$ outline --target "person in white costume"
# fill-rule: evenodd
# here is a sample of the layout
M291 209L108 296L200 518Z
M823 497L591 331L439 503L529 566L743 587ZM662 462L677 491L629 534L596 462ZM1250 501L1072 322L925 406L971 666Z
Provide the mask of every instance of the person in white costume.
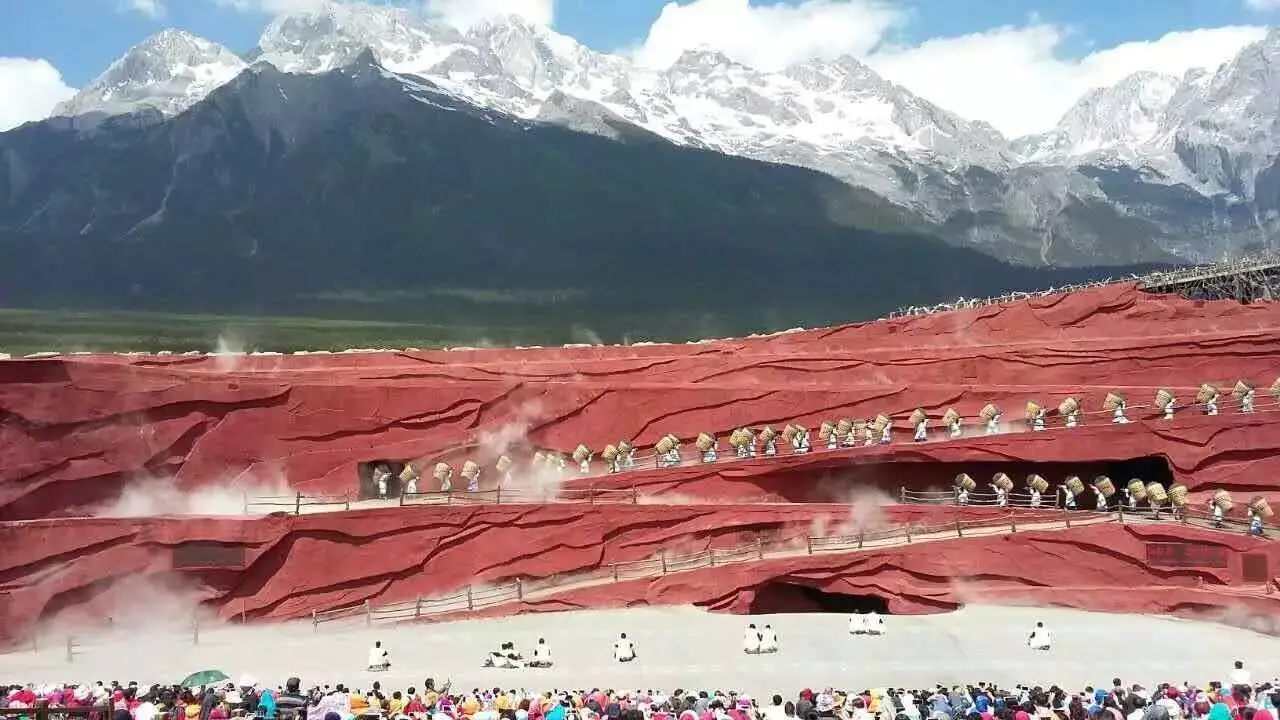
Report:
M1030 490L1030 508L1038 508L1041 506L1042 498L1042 493L1035 487L1033 486L1029 488Z
M552 667L551 651L544 638L540 638L533 652L533 658L528 664L529 667L540 668L547 668Z
M517 650L514 642L506 642L501 644L499 650L491 652L486 661L486 666L502 669L515 669L524 666L523 659Z
M1032 431L1043 431L1046 429L1046 425L1045 421L1046 411L1044 408L1040 408L1032 420Z
M996 505L999 507L1006 507L1008 501L1007 492L1004 488L991 482L990 487L995 491L996 497Z
M390 476L390 472L384 465L380 465L375 468L373 475L378 491L378 495L380 499L386 499L388 491L388 481Z
M1165 406L1163 410L1163 419L1167 421L1173 420L1175 415L1177 399L1173 397Z
M1240 411L1243 413L1252 413L1254 410L1254 403L1255 393L1254 389L1250 388L1240 397Z
M760 635L760 652L765 654L777 652L779 648L779 643L777 633L770 625L766 624Z
M744 631L743 644L743 651L747 654L758 654L761 649L761 635L754 624L749 624L748 628Z
M919 421L916 425L913 437L913 442L924 442L928 440L928 419L926 418Z
M962 425L962 421L958 418L952 422L949 427L949 436L953 439L960 438L963 432Z
M856 614L850 617L848 625L848 630L849 634L856 635L865 634L865 624L864 615Z
M987 421L985 433L988 435L999 434L999 426L1002 415L998 413Z
M892 444L892 423L886 423L881 431L880 444Z
M405 484L402 493L412 495L418 493L417 484L417 474L412 474Z
M714 444L706 450L702 452L701 457L703 463L714 463L718 461L718 444Z
M956 500L957 504L963 506L968 504L969 500L969 495L968 490L962 487L958 489Z
M1050 632L1044 626L1042 622L1037 622L1035 627L1028 638L1027 643L1028 647L1034 650L1048 651L1051 646Z
M763 454L766 456L775 456L777 453L777 438L776 435L769 438L764 444L764 449Z
M1127 487L1125 490L1126 501L1130 511L1136 512L1138 505L1138 499Z
M1073 511L1076 507L1076 502L1075 495L1067 485L1061 485L1064 497L1064 507Z
M619 639L615 642L613 654L616 661L621 662L630 662L636 659L636 652L634 644L627 636L626 633L621 633Z
M864 427L864 446L869 447L875 445L875 431L873 425L873 420L868 420Z
M1101 490L1096 486L1091 486L1095 497L1095 509L1099 512L1104 512L1108 510L1107 500Z
M839 437L833 428L828 437L827 444L827 449L830 450L838 449L839 445Z
M374 647L369 650L368 655L367 669L371 671L384 671L389 669L391 664L389 653L387 649L383 647L380 641L376 641Z
M864 615L865 631L867 635L882 635L885 629L885 625L883 617L873 611Z
M794 452L800 454L809 452L810 448L810 443L807 431L801 430L795 434L792 443Z
M1129 421L1125 414L1126 406L1125 402L1120 402L1113 412L1113 418L1112 420L1113 424L1127 424Z
M1077 409L1067 414L1065 420L1065 427L1069 429L1077 427L1079 410Z
M1204 414L1208 416L1214 416L1218 415L1218 403L1219 395L1216 393L1207 399L1204 405Z

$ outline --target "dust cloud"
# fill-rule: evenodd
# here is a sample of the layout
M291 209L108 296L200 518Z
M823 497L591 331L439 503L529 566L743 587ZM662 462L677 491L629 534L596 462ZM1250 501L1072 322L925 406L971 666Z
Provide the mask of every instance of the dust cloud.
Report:
M213 353L215 357L215 365L219 372L227 373L234 372L240 365L246 354L246 347L243 340L228 333L219 333Z
M169 516L248 516L269 514L271 508L253 503L255 499L274 497L293 497L294 492L281 474L266 479L244 474L235 478L191 488L180 487L176 480L170 477L142 477L126 485L116 499L92 513L92 517L127 518Z

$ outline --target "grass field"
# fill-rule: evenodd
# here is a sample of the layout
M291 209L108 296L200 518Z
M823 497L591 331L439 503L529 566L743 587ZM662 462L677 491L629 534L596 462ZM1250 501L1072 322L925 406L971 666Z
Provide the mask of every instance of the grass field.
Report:
M0 309L0 352L16 356L45 351L76 352L175 351L254 350L287 352L307 349L386 348L536 344L550 343L573 334L528 327L474 326L418 323L217 315L194 315L136 312L90 312Z

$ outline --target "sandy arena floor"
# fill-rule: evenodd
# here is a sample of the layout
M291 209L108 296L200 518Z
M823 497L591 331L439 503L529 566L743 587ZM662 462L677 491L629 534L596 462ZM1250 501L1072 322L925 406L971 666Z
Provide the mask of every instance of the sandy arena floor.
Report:
M453 681L454 687L577 688L592 686L638 689L711 688L734 689L762 695L830 685L849 689L887 685L922 686L940 682L1103 683L1118 675L1128 681L1204 681L1223 678L1235 659L1243 659L1257 678L1280 669L1280 640L1223 625L1155 617L1098 614L1059 609L971 607L952 614L887 618L888 633L881 637L857 637L847 634L847 615L806 614L740 617L676 608L564 613L401 627L323 626L315 633L309 623L266 626L203 628L196 647L189 632L158 631L126 638L119 634L78 639L73 662L67 663L65 636L47 635L39 648L0 655L0 681L177 681L192 671L218 667L234 677L247 672L271 684L297 674L307 683L344 683L362 689L379 679L385 688L420 687L424 677ZM556 667L545 670L494 670L479 667L485 653L510 639L527 652L540 636L545 637L555 653ZM745 656L739 646L746 623L771 624L779 632L781 651L773 656ZM380 639L392 652L393 669L382 674L363 670L367 649ZM624 630L637 642L638 661L623 666L611 660L612 641ZM1053 632L1054 646L1048 654L1027 649L1024 640L1037 619Z

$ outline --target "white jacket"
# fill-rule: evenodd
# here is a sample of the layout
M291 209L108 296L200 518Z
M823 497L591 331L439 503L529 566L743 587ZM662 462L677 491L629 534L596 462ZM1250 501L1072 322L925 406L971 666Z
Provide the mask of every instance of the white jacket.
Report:
M390 661L389 653L386 648L380 647L374 647L369 650L367 666L372 667L385 665L389 665Z
M635 655L635 648L633 642L629 639L620 639L615 642L614 655L614 660L627 660L634 659Z

